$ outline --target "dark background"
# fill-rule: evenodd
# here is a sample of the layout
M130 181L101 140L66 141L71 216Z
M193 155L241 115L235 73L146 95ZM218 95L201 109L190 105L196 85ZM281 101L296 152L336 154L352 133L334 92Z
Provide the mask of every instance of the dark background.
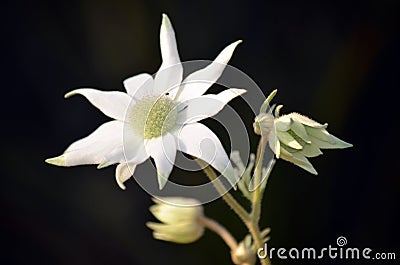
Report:
M149 214L150 198L134 181L128 182L128 189L122 192L115 183L113 167L97 171L94 166L61 168L44 164L45 158L60 154L70 143L86 135L108 119L82 98L62 99L65 93L77 87L93 87L105 90L123 90L122 80L140 72L156 72L160 63L158 35L162 12L167 13L175 26L181 59L212 59L227 44L240 38L244 40L234 54L230 64L248 73L267 94L274 88L280 88L276 101L285 104L284 112L300 111L322 122L330 122L329 131L352 144L354 148L338 151L326 151L325 155L311 160L319 173L318 178L284 161L278 161L265 195L262 225L272 227L270 247L325 247L335 244L337 236L345 236L350 247L368 247L381 252L395 252L399 260L399 200L400 182L398 153L399 149L398 82L399 69L398 1L319 1L315 3L298 1L235 2L231 1L112 1L14 1L2 4L2 52L1 137L0 264L7 264L231 264L228 249L218 237L208 231L196 244L178 245L154 240L144 223L154 218ZM206 205L206 213L227 226L239 240L246 234L239 220L220 200ZM319 264L355 264L355 261L323 260ZM273 264L300 264L302 262L275 260ZM368 264L383 264L371 260Z

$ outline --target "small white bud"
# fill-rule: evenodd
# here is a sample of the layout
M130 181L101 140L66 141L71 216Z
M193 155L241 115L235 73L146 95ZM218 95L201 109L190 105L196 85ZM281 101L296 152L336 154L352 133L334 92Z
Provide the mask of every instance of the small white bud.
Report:
M203 216L203 208L199 201L191 198L175 197L165 197L160 199L162 200L154 199L153 200L156 204L149 208L152 213L161 223L148 222L146 225L153 230L153 234L154 238L161 240L184 244L193 242L199 239L204 234L204 226L199 222L199 218Z

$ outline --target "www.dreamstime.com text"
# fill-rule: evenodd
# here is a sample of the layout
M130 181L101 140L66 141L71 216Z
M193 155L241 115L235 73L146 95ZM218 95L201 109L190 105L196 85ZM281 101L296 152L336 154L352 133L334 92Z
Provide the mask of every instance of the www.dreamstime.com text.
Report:
M264 259L268 257L271 259L277 258L280 259L325 259L361 259L384 260L396 260L396 253L392 252L374 252L371 248L367 248L345 247L347 243L347 238L341 236L336 239L337 246L328 245L328 247L322 248L318 250L314 248L289 248L291 249L283 248L269 248L266 242L263 248L258 248L257 253L258 257Z

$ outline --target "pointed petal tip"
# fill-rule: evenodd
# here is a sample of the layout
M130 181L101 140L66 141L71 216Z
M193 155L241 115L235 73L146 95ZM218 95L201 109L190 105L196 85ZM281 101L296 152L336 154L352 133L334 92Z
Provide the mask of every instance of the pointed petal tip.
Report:
M46 159L45 161L46 163L58 166L66 166L65 159L64 155L62 155L57 157Z
M310 173L316 176L317 174L318 176L318 173L311 163L307 160L309 159L306 159L308 163L308 165L303 166L305 167L301 166L299 167L301 167Z
M274 112L275 117L279 117L280 115L280 111L283 107L283 105L278 105L275 110L275 114Z
M235 192L236 190L237 192L237 185L232 185L232 186Z
M241 95L247 93L247 90L246 89L242 89L236 88L233 90L236 94Z
M165 13L163 13L162 16L162 26L167 26L171 25L170 19L169 18L167 14Z
M341 149L352 147L353 147L353 145L342 140L332 135L334 142L333 146L336 148Z
M168 178L167 178L158 172L158 178L159 190L162 190L165 186L168 181Z
M229 46L234 46L235 49L239 44L240 44L244 41L240 39L241 40L238 40L230 44Z
M117 165L115 173L115 179L118 185L122 190L126 190L126 186L123 184L132 177L136 167L136 164L122 163L121 163Z
M341 149L353 147L353 144L352 144L342 141L343 143L342 142L339 148Z
M221 171L222 174L227 180L231 185L235 191L237 190L238 178L234 172L234 169L230 161L223 171ZM217 170L219 171L218 168Z
M126 187L123 183L119 178L116 178L117 183L119 187L123 190L126 190Z
M154 223L152 222L146 222L145 224L148 228L152 229Z
M310 173L316 176L318 175L318 173L312 165L312 164L308 162L308 164L299 164L292 162L294 164L305 170ZM289 162L291 162L290 160Z
M242 40L238 40L234 42L225 47L222 51L217 57L214 61L220 64L228 64L228 63L232 56L234 52L234 51L239 44L242 43Z
M100 169L110 166L111 164L107 162L104 162L100 163L97 167L97 169Z
M64 97L65 98L67 99L68 98L76 94L77 94L76 91L77 90L72 90L74 91L71 91L65 94Z
M307 164L303 165L297 165L304 169L308 172L316 176L317 174L318 176L318 173L311 163L310 163L308 159L307 158L305 159L307 162Z

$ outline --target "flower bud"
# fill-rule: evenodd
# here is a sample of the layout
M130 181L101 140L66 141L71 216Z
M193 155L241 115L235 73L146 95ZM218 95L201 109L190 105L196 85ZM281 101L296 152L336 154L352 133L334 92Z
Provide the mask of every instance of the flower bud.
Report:
M165 197L161 199L164 200L152 199L156 204L150 207L151 212L161 223L148 222L146 225L153 230L153 237L157 239L167 241L184 244L187 243L191 243L199 239L204 234L204 226L199 222L199 218L203 216L203 208L199 201L190 198L176 197Z
M240 242L236 249L231 253L232 258L232 262L233 260L234 264L247 265L254 265L256 261L256 256L254 252L251 248L252 247L246 247L244 243L242 242Z
M304 169L313 174L317 174L317 172L308 160L307 157L315 157L321 155L322 153L320 149L341 149L353 146L328 133L327 128L328 124L321 124L307 117L297 113L292 113L275 118L273 128L270 132L269 137L269 146L275 154L277 158L281 158L294 164Z
M254 265L256 262L256 255L253 244L252 239L250 235L247 235L244 239L244 240L240 242L236 248L231 253L232 260L234 264L241 265Z

